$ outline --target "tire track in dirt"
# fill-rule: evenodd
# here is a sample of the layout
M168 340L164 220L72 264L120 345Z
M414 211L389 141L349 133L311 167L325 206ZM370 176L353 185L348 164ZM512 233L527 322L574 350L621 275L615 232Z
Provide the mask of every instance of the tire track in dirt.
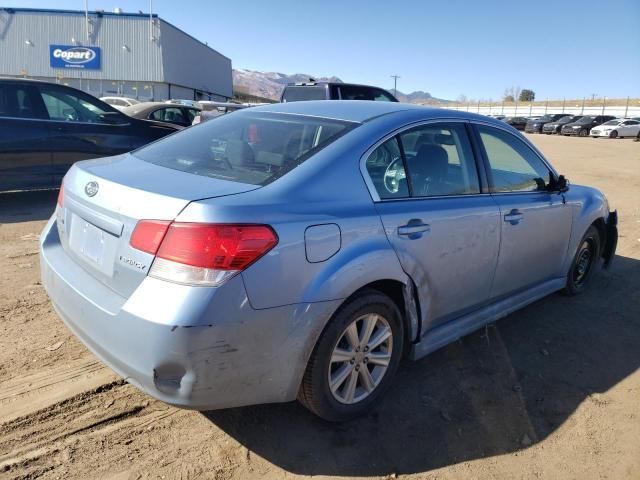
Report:
M0 472L15 475L9 478L33 478L65 464L76 446L103 442L108 436L111 443L127 442L127 438L146 431L149 426L173 415L177 410L146 398L134 388L121 380L115 380L23 416L0 423Z
M19 376L0 384L0 422L5 423L18 417L27 415L85 391L89 391L114 381L118 377L94 358L87 355L66 364L58 365L52 368L25 375Z

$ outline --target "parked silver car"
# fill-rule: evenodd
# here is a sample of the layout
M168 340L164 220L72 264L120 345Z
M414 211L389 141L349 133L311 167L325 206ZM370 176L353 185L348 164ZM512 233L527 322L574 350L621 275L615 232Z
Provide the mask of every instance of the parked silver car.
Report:
M190 128L125 155L76 163L65 177L56 210L41 235L42 280L54 306L68 327L104 362L142 390L169 404L201 410L298 399L317 415L332 421L346 420L371 408L390 384L403 355L417 359L552 292L581 293L595 269L612 261L617 241L616 216L601 193L593 188L568 184L529 141L504 122L468 113L387 102L321 101L278 104L248 109Z

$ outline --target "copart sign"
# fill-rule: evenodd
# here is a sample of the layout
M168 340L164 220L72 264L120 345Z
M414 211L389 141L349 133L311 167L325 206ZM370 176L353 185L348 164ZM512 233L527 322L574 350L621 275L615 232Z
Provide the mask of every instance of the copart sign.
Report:
M101 64L100 47L94 47L55 45L50 45L50 67L55 68L97 69L101 69Z

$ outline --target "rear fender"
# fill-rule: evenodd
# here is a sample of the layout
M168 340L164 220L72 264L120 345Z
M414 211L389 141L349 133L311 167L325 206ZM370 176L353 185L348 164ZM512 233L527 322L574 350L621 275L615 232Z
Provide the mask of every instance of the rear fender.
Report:
M412 280L402 269L395 253L384 236L375 236L344 248L329 262L325 263L323 270L316 275L313 282L309 284L304 294L303 303L310 303L338 298L342 299L333 312L313 333L309 340L309 355L320 335L333 315L344 303L351 296L359 290L375 282L386 280L397 281L403 285L403 294L405 317L408 333L408 338L413 342L419 335L420 322L417 303L415 294L416 290Z

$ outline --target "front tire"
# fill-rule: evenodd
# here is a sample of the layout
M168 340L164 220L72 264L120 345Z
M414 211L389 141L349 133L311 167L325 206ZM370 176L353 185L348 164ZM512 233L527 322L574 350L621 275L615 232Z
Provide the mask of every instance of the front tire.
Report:
M388 296L375 290L364 290L346 302L334 315L317 342L307 366L298 396L299 401L312 412L325 420L333 422L343 422L363 414L376 404L395 376L403 352L404 330L401 315L396 305Z
M616 139L618 136L618 132L614 130L609 134L609 138L614 139Z
M589 135L589 131L586 129L581 129L578 135L581 137L585 137Z
M564 292L568 295L573 296L582 293L585 289L589 280L597 269L600 263L601 241L598 230L592 225L585 233L580 242L567 277L567 282Z

